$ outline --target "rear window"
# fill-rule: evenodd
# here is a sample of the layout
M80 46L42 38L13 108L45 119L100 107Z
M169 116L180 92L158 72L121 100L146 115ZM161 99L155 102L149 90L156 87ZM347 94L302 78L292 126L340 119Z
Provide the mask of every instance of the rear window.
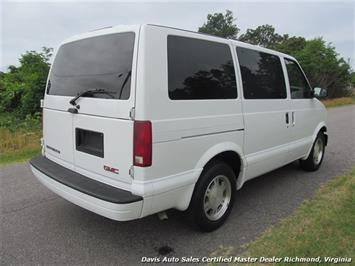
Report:
M168 38L168 87L170 99L177 100L219 99L228 99L237 98L237 90L235 76L235 72L230 47L226 44L197 39L170 35Z
M47 93L51 95L74 96L83 91L93 89L103 89L110 93L97 93L88 95L87 97L105 98L124 99L128 99L130 95L130 79L133 57L134 41L135 35L131 32L127 32L94 37L68 43L61 46L54 61L49 79L49 83L47 89Z
M244 99L281 99L286 98L286 89L284 77L280 59L278 56L245 48L237 47L237 53L240 66L243 85Z

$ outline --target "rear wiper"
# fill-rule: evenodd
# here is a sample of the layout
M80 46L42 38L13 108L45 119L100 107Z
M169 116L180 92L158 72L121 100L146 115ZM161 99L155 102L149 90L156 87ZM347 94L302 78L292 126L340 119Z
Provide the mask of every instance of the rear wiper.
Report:
M71 99L69 103L74 106L77 107L76 101L81 97L88 95L91 95L99 93L104 94L106 94L114 98L113 94L112 96L112 92L107 91L104 89L90 89L83 91L78 94L77 96L72 99Z
M128 80L131 76L131 71L127 72L126 76L121 86L119 96L119 98L120 100L122 95L123 89L125 86ZM124 74L122 72L119 77L120 77Z

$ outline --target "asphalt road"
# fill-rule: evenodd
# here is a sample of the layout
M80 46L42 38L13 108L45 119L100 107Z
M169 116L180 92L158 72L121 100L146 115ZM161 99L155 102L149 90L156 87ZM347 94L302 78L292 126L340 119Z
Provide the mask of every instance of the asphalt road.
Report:
M193 231L186 223L182 215L176 211L168 211L168 221L160 221L155 214L140 220L125 222L116 222L97 215L74 205L57 196L39 183L31 173L28 164L19 164L0 168L1 222L0 247L1 265L51 265L55 264L88 265L138 265L143 256L158 256L163 252L167 252L169 256L208 256L221 246L227 247L233 246L239 249L241 245L252 241L271 225L276 223L290 214L304 200L311 197L319 185L351 168L355 163L355 106L330 109L328 114L329 126L329 142L323 164L319 171L311 173L300 170L296 162L246 183L238 193L233 211L225 225L217 231L205 234Z

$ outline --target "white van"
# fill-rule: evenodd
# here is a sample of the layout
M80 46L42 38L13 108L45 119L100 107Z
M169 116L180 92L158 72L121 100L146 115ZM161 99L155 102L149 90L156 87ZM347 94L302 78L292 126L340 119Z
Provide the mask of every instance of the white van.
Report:
M222 225L231 211L236 192L246 181L299 159L301 167L310 171L317 170L321 165L327 140L326 111L322 103L315 98L315 94L324 94L323 90L313 90L296 60L289 55L236 41L178 29L154 25L118 26L86 33L67 40L60 45L50 71L43 103L43 128L42 155L31 160L31 167L34 174L45 186L64 198L84 208L111 219L122 221L140 218L172 208L187 212L195 224L204 231L211 231Z

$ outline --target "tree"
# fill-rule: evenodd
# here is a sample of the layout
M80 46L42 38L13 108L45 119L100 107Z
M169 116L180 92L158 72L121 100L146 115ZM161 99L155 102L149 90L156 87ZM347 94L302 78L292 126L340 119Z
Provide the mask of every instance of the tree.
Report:
M351 81L351 68L348 62L347 62L342 58L340 58L335 49L329 42L328 44L321 38L317 38L315 39L306 41L305 45L302 50L296 51L292 54L300 63L312 85L328 89L328 94L329 98L334 98L348 95Z
M16 112L22 115L33 114L40 110L40 104L39 102L43 95L49 70L49 60L52 52L51 48L42 47L42 52L39 53L35 51L29 51L22 55L19 60L21 66L17 67L12 65L8 67L8 73L3 73L0 77L0 110L8 112Z
M227 9L225 14L221 13L208 14L207 17L207 22L202 25L204 26L200 27L199 26L198 32L206 33L217 36L227 38L236 39L238 33L240 29L233 23L235 19L234 19L232 11L228 10Z
M279 35L279 34L275 32L275 28L270 25L267 24L259 26L257 28L253 29L247 29L246 33L241 35L238 40L248 43L261 46L268 48L273 48L275 47L283 41L288 38L287 34L283 35Z
M293 55L302 50L306 45L306 39L302 37L298 37L294 36L289 38L284 39L281 43L277 44L274 48L275 50L288 54Z
M353 88L354 90L355 88L355 72L352 72L351 75L351 85Z
M0 81L2 80L5 74L4 72L0 71ZM4 87L2 83L0 82L0 95L1 93L4 89Z

